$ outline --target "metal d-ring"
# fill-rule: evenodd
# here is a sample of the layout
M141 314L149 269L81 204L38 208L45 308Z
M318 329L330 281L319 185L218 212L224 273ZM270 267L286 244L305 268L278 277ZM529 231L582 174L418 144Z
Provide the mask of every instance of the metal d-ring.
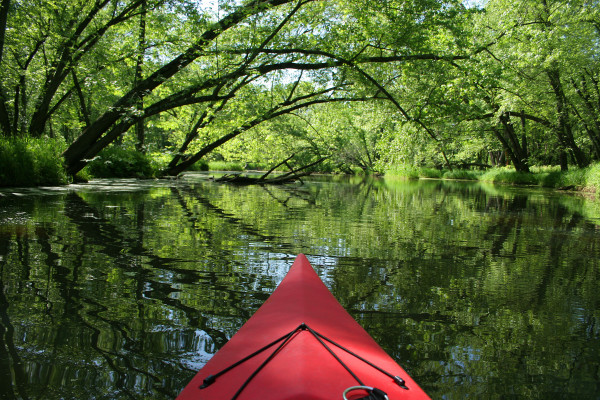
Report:
M367 386L354 386L347 388L343 393L343 400L348 400L346 396L349 392L357 390L364 390L370 393L372 393L375 388ZM384 394L384 400L389 400L388 396Z

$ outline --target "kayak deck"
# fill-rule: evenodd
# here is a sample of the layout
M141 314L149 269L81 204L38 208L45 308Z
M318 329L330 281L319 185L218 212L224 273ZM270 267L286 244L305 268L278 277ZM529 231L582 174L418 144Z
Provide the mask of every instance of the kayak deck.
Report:
M391 399L428 399L427 395L342 307L319 278L305 256L301 254L296 259L289 272L278 287L259 309L196 375L178 396L179 400L191 399L220 400L237 399L241 400L260 399L287 400L325 400L342 399L343 392L351 387L364 385L382 390ZM347 393L348 400L364 398L368 393L363 390L354 390ZM211 375L217 378L210 384L204 385L205 379L212 380Z

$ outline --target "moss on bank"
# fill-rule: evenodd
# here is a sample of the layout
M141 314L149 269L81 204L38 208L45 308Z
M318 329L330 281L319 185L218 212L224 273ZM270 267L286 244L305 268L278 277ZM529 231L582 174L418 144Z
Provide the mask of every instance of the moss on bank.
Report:
M585 190L591 192L600 193L600 162L584 169L573 168L568 171L562 171L557 167L533 167L530 173L519 172L512 168L507 167L490 169L486 171L470 170L441 170L429 168L421 168L410 166L404 166L396 167L386 171L385 175L410 179L430 178L439 179L477 180L478 181L504 184L536 186L560 189Z

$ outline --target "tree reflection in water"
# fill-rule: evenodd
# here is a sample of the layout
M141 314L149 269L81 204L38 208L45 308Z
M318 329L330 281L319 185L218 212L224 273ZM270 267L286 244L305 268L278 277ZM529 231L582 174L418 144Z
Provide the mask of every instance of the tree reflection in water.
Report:
M281 279L298 253L305 253L338 299L375 338L435 398L485 397L490 398L594 398L600 391L599 331L600 209L597 202L540 191L438 181L396 182L367 179L320 178L298 185L275 187L240 187L221 185L191 175L179 181L100 181L93 184L42 190L2 191L0 199L0 398L172 398L263 302Z

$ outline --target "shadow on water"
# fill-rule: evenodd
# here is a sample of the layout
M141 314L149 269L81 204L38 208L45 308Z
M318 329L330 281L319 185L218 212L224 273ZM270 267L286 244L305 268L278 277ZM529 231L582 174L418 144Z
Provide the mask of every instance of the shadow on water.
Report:
M225 343L273 291L298 253L305 253L341 303L434 398L596 398L600 390L599 276L600 272L600 207L583 199L555 195L550 192L438 181L408 182L320 177L301 185L274 187L238 187L216 184L192 175L176 181L103 180L90 185L0 192L0 388L0 398L173 398L217 349Z

